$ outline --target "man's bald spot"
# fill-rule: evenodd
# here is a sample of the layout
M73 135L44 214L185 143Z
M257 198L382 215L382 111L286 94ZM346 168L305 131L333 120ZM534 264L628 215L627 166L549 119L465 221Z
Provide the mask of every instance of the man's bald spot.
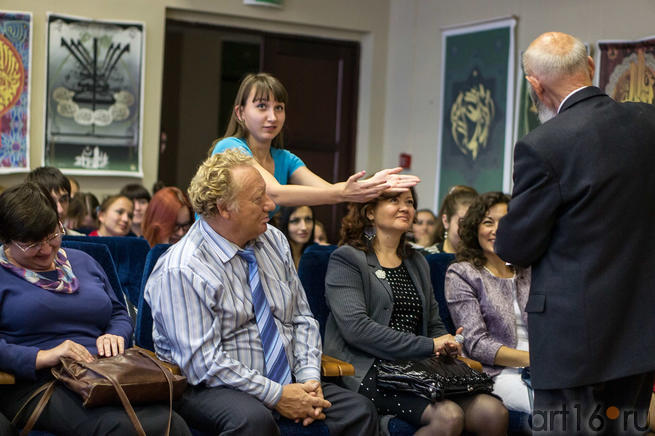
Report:
M535 39L528 48L528 50L532 49L541 50L557 56L564 56L570 53L577 41L577 39L570 35L559 32L546 32Z
M589 66L587 52L586 48L582 42L571 35L560 32L546 32L535 39L524 53L523 64L524 70L526 74L536 76L542 79L553 78L564 75L571 76L580 74L587 76Z

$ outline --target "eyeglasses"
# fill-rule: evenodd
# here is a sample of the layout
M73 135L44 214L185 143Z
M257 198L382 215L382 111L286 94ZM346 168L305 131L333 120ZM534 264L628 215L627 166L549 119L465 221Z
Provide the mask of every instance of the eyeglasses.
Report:
M175 233L181 230L182 230L185 232L187 232L191 226L192 224L190 221L185 223L179 224L181 223L176 223L174 227L173 228L173 233Z
M14 241L14 244L23 251L23 253L30 255L36 254L43 246L43 244L52 244L58 242L65 233L64 228L61 222L59 222L59 227L58 231L47 237L42 241L33 243L25 246L18 242Z

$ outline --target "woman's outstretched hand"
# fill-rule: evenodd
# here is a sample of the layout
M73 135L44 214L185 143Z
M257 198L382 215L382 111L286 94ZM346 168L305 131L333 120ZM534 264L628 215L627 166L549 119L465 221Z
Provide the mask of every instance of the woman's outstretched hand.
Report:
M374 175L368 179L359 181L366 173L364 170L352 175L344 184L341 195L342 201L349 202L365 202L375 198L386 191L391 192L403 192L415 185L421 180L417 177L412 175L403 175L397 174L403 170L400 166L392 169L386 169L379 171Z
M420 178L414 175L398 174L402 171L402 167L395 167L397 168L381 170L372 177L374 178L379 175L386 176L386 180L390 187L385 191L390 192L403 192L414 186L420 182Z

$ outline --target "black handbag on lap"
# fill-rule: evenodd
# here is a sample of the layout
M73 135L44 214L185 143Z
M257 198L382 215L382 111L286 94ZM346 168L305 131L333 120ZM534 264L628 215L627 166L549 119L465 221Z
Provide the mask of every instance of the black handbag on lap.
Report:
M462 361L448 357L440 357L434 356L430 358L418 361L381 361L378 365L378 371L377 380L380 387L388 390L414 394L433 402L458 396L479 393L491 393L493 389L493 381L487 374L473 370Z

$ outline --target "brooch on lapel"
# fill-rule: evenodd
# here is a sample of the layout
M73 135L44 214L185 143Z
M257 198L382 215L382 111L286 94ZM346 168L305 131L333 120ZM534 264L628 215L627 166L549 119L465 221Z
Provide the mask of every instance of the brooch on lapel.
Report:
M385 271L381 270L376 270L375 273L376 277L378 277L380 279L386 279L386 275Z

